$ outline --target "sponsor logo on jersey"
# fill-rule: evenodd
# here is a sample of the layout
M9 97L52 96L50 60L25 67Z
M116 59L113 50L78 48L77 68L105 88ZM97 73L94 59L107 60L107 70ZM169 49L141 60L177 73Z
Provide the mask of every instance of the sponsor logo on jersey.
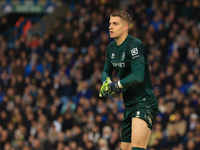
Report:
M138 55L135 56L131 58L134 59L140 56Z
M121 67L119 68L125 67L125 63L123 62L124 63L119 63L111 62L114 67Z
M125 60L125 52L123 52L122 57L122 61Z
M116 54L112 53L111 58L114 59L115 55Z
M131 55L134 56L138 54L138 49L137 48L133 48L131 51Z

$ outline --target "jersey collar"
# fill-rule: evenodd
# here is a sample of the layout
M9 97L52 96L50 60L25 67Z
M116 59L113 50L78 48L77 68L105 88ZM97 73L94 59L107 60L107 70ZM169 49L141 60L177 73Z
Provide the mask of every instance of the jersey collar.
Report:
M126 39L122 42L123 43L118 46L117 45L115 41L114 40L115 45L117 48L117 50L121 50L124 46L126 42L128 39L128 37L131 35L127 35Z

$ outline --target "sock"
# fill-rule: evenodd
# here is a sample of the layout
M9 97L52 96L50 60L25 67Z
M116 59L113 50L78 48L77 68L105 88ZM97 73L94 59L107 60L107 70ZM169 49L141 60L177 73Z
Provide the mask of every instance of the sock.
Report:
M146 150L144 148L134 147L132 147L132 150Z

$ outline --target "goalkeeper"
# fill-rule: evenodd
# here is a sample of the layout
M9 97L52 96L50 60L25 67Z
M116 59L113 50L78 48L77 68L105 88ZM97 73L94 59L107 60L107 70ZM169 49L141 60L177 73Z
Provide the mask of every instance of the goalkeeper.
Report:
M146 52L143 43L139 39L135 38L128 34L129 25L131 21L131 17L127 12L123 11L116 11L110 15L109 28L110 38L114 38L114 41L110 43L107 47L106 54L106 60L103 72L101 78L103 84L100 91L99 95L105 97L109 95L115 96L117 91L122 91L123 101L125 108L124 117L122 122L121 139L121 150L145 150L148 144L150 138L151 132L158 110L158 103L156 98L152 89L152 85L148 65L148 60ZM116 82L112 82L112 73L114 69L115 69L120 78L120 80Z

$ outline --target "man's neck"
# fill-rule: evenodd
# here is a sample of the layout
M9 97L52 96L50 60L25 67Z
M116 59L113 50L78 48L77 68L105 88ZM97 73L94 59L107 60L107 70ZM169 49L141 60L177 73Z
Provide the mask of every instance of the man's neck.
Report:
M127 33L125 34L124 34L118 38L116 39L115 40L115 41L117 45L118 46L122 44L128 35L128 33Z

